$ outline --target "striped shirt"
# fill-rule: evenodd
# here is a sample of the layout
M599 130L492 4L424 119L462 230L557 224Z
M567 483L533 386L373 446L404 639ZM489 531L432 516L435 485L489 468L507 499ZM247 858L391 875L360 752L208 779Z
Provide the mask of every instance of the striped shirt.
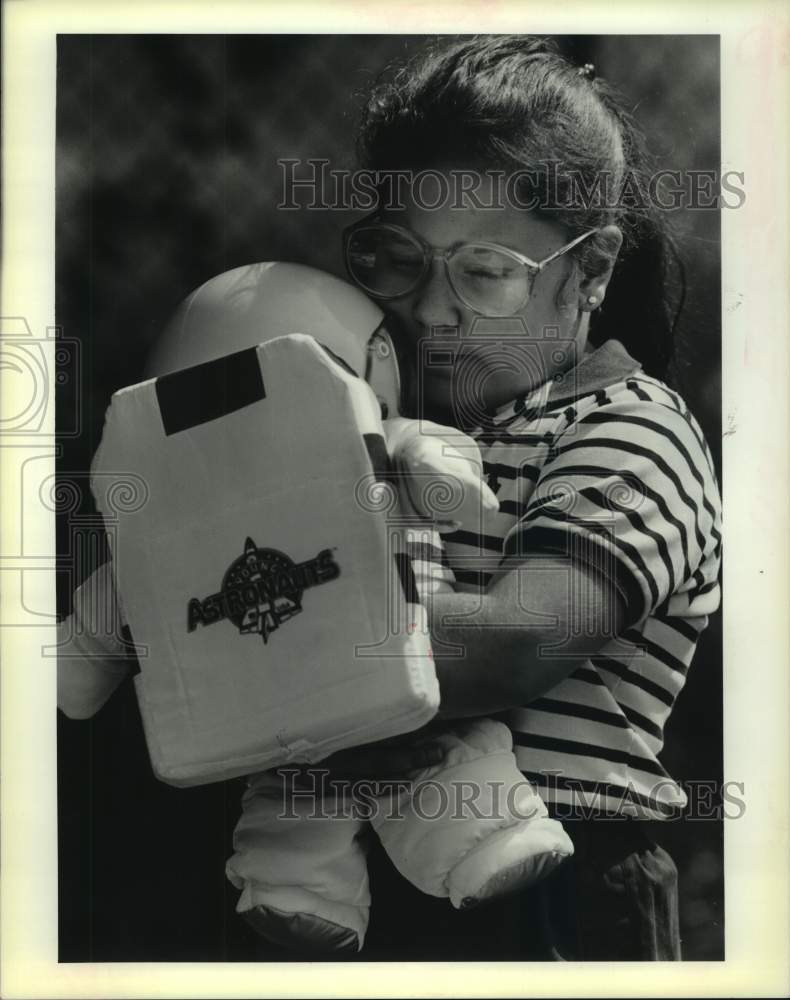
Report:
M444 537L445 557L455 575L457 590L482 589L502 555L561 553L593 565L613 579L625 602L629 627L543 697L503 715L512 728L519 767L549 801L560 807L664 819L686 806L685 794L659 762L665 725L684 682L699 636L720 601L721 518L719 492L711 456L701 431L682 399L659 380L646 376L618 341L608 341L563 377L501 407L486 425L471 433L481 450L488 483L500 501L500 511L485 515L480 531L460 531Z

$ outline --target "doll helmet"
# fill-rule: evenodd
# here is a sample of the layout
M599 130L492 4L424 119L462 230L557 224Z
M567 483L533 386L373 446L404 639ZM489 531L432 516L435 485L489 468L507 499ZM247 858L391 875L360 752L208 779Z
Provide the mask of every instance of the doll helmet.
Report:
M301 264L280 262L266 262L242 266L215 276L193 291L181 304L150 352L146 368L147 379L210 361L284 335L299 333L311 335L370 384L380 401L384 417L400 413L400 379L394 346L383 324L383 312L358 289L335 276Z

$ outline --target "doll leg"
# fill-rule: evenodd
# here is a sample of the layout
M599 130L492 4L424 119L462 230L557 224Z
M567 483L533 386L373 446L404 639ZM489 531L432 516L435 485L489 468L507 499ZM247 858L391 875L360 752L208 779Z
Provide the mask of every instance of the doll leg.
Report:
M448 896L457 909L526 887L544 877L573 852L573 845L559 822L549 818L545 805L517 768L509 727L491 719L477 719L455 727L439 737L448 751L443 763L413 774L411 791L400 794L396 809L380 810L371 821L388 855L398 870L422 891L435 896Z
M335 799L323 801L319 795L289 786L277 772L262 772L251 777L242 801L242 813L233 836L234 853L226 864L226 876L241 893L236 909L263 937L283 946L326 952L358 951L362 946L368 922L370 900L365 852L359 839L364 823L336 808Z

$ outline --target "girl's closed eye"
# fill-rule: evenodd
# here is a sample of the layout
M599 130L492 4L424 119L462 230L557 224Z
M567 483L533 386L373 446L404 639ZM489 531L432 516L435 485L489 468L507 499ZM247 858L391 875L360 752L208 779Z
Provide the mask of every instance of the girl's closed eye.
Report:
M487 259L474 258L465 260L457 265L457 270L466 277L487 279L494 281L511 279L521 274L522 269L516 265L491 256Z

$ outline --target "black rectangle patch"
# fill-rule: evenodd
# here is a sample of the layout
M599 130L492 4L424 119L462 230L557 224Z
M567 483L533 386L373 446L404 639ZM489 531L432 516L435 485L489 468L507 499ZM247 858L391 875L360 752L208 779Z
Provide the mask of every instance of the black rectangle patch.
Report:
M409 556L405 553L394 553L394 557L405 598L408 603L415 604L421 603L417 587L414 573Z
M171 435L187 429L222 417L265 398L265 390L256 348L250 348L215 360L160 377L156 381L156 393L165 433Z
M380 434L368 433L363 435L363 437L371 463L374 475L377 480L386 481L390 476L390 462L384 437Z

